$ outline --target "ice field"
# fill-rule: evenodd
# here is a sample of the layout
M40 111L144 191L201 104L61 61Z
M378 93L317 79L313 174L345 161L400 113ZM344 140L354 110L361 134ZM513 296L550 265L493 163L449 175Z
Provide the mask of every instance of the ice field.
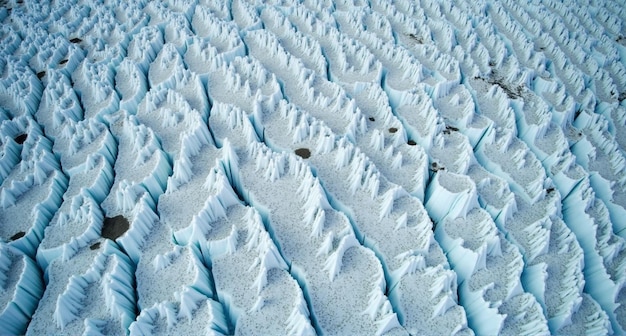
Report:
M0 334L53 335L383 335L624 335L626 328L626 5L623 0L440 0L302 0L169 0L165 1L81 0L2 0L0 10Z

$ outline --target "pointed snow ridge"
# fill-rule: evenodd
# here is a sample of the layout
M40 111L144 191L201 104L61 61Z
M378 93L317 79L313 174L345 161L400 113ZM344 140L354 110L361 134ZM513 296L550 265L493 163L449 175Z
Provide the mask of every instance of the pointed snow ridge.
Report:
M264 67L257 59L249 56L235 58L229 65L223 64L209 75L207 86L207 91L212 102L221 102L233 104L245 110L254 114L260 102L264 100L277 101L282 98L281 88L275 76L267 70ZM257 120L254 122L261 122L261 120Z
M451 90L449 95L436 99L435 103L439 111L445 111L442 116L447 123L461 130L468 138L473 148L491 128L492 122L488 119L475 113L476 107L470 91L464 85L460 85Z
M381 320L377 321L379 328L376 333L377 336L385 334L396 328L402 328L395 313L391 314L389 314L385 316Z
M386 192L382 197L381 207L380 211L379 220L381 220L389 215L393 210L393 205L395 200L402 197L407 197L410 195L400 186L396 186Z
M31 116L27 115L3 121L0 125L0 131L1 137L0 142L3 149L3 157L0 158L0 183L4 183L6 179L14 181L22 180L28 175L33 174L37 174L37 181L41 182L42 174L52 169L59 169L58 163L52 154L50 141L43 135L42 130L37 122Z
M38 109L37 116L38 122L42 123L47 135L53 139L61 134L64 128L68 126L70 120L74 122L78 122L83 119L83 111L78 97L72 87L69 78L60 71L55 70L51 70L46 74L50 80L43 93L41 102Z
M426 201L424 205L428 209L429 213L436 222L441 222L445 217L450 216L453 218L461 216L465 218L471 208L478 207L478 201L475 184L469 177L448 172L444 170L436 173L429 185L426 194Z
M8 184L5 180L0 196L0 223L12 223L12 226L0 226L0 232L3 239L19 249L30 257L34 258L38 247L44 234L44 230L61 204L63 194L67 188L67 178L57 170L46 172L41 163L37 161L33 167L35 171L27 176L23 181L11 180ZM37 169L41 177L37 178Z
M574 234L567 228L562 220L558 219L552 222L550 247L546 256L537 258L536 264L545 260L548 268L548 278L546 282L543 295L532 290L531 286L526 285L526 275L522 279L526 287L538 300L544 308L550 329L552 333L562 329L572 323L572 316L577 313L583 300L582 293L584 285L583 268L584 260L583 251L578 243ZM530 271L534 265L528 265L526 272Z
M259 141L258 137L253 125L245 111L235 105L219 102L215 102L211 110L211 116L209 122L211 126L211 130L215 137L218 146L222 146L220 139L228 138L229 141L235 141L236 146L244 146L250 143L257 142ZM245 136L243 139L240 137L229 137L226 135L235 130L243 132ZM223 129L225 125L228 129ZM242 140L245 140L245 144Z
M505 179L510 185L512 190L531 204L536 202L543 196L543 182L546 177L546 173L543 167L539 161L524 142L515 137L512 133L507 131L497 134L492 143L481 142L475 153L477 159L486 169Z
M1 145L0 170L0 184L2 184L5 178L7 178L16 165L18 165L21 159L21 151L22 147L14 141L4 141L4 138Z
M20 47L20 43L22 42L22 39L18 33L15 28L10 25L4 25L1 30L3 37L3 45L0 49L0 52L4 55L10 55L14 54L16 50ZM6 10L0 13L0 17L3 21L9 14Z
M129 58L125 58L120 64L117 69L115 77L115 89L119 92L120 98L120 108L129 111L135 111L140 102L148 90L148 83L145 72L137 62L132 60Z
M304 335L314 335L315 331L312 327L309 318L310 314L305 300L301 293L299 293L298 298L292 311L287 321L287 328L291 334Z
M212 71L214 71L221 67L224 63L233 59L238 56L242 57L246 54L242 52L233 55L226 59L226 53L221 54L215 46L209 43L208 39L204 38L204 39L197 36L193 36L188 44L187 49L183 56L183 60L189 70L199 75L204 85L206 85L208 74ZM229 53L233 53L236 51L232 51Z
M449 126L443 132L438 134L434 140L433 146L430 151L431 161L432 161L430 170L435 171L444 170L458 174L467 174L469 166L476 161L473 156L473 150L468 138L463 133L451 130Z
M610 228L608 212L602 201L596 198L588 182L578 186L563 202L563 217L568 226L576 235L585 255L585 261L589 260L593 262L586 262L583 270L587 291L606 313L611 322L612 330L621 330L616 311L619 311L619 290L622 286L623 276L619 275L606 262L605 257L611 258L610 249L606 243L607 235L612 230L607 230L607 224ZM618 261L616 266L622 263ZM599 288L604 289L599 292Z
M179 80L177 85L182 89L168 89L163 87L149 92L138 108L136 117L140 123L150 128L158 138L164 151L168 153L175 162L181 154L186 152L188 156L198 152L203 145L212 144L211 135L206 123L206 115L191 106L191 104L203 109L207 99L188 99L189 96L194 96L194 91L198 90L201 86L197 79L187 78L189 80ZM182 75L189 74L186 70ZM194 80L197 84L193 85Z
M119 104L120 98L115 90L114 84L115 78L115 71L105 63L95 63L86 58L82 61L80 66L72 73L71 78L74 84L73 87L80 96L84 111L84 118L91 118L95 117L102 118L107 115L114 113L119 109Z
M113 166L118 152L118 144L106 125L93 117L66 128L62 137L55 140L54 151L61 154L61 164L65 171L72 173L75 169L80 170L81 165L89 161L92 156L100 155L105 159L109 165Z
M286 154L279 154L274 152L262 143L254 142L248 146L251 159L255 161L256 165L255 171L261 171L265 179L273 182L280 178L284 174L286 173L286 168L288 157Z
M192 28L198 36L205 39L210 45L214 47L221 58L227 62L231 62L237 56L245 56L245 46L242 41L236 25L231 21L220 19L214 11L205 6L197 6L191 21Z
M327 258L324 266L324 270L328 272L330 280L333 281L339 273L341 269L343 256L346 250L350 249L348 248L359 246L359 244L354 235L345 235L341 240L336 250Z
M371 319L375 319L379 314L386 315L392 313L391 308L383 291L386 286L383 272L381 271L376 274L372 276L373 289L368 293L368 307L361 313L368 315Z
M487 255L491 253L495 245L500 245L496 227L487 212L479 208L474 208L468 213L466 218L460 217L454 219L447 217L435 228L435 236L445 252L452 267L458 275L460 283L471 277L476 270L484 269L487 265Z
M301 200L306 201L302 208L304 210L303 219L304 223L312 226L311 237L320 237L324 230L325 216L325 210L331 210L332 208L318 179L312 175L312 174L301 161L296 161L292 159L289 164L291 172L300 170L304 172L304 177L297 191ZM300 174L296 173L296 177Z
M513 109L516 113L517 117L516 119L520 138L531 144L535 143L539 139L545 136L547 130L550 125L551 119L551 112L549 106L542 100L538 99L537 95L529 92L525 101L513 104Z
M131 335L143 335L147 333L179 333L184 334L196 332L202 327L207 334L212 335L226 335L228 330L227 325L221 304L206 297L196 292L193 295L187 303L180 302L180 307L177 311L177 303L167 302L156 303L150 308L142 310L136 321L131 324L129 330ZM164 319L166 328L162 329L163 323L158 320Z
M134 116L124 116L110 127L119 142L119 149L115 164L115 181L111 192L103 204L103 208L109 212L127 211L133 208L136 200L142 193L147 192L155 201L165 190L168 177L171 173L171 167L157 140L153 131L137 121Z
M186 42L191 39L191 37L195 35L193 31L191 30L189 17L186 16L185 13L171 12L170 17L164 28L164 34L165 42L174 44L180 52L184 52L186 46ZM195 7L190 4L186 6L190 10Z
M5 98L3 102L3 106L6 110L11 111L12 116L19 116L28 114L33 115L35 114L42 95L43 90L42 83L39 81L26 62L17 60L17 58L6 58L3 67L4 74L0 82L0 92Z
M268 6L262 9L260 16L264 23L265 29L277 34L281 41L282 46L293 55L302 61L306 67L314 71L321 77L327 78L327 62L322 53L322 49L318 41L311 36L302 33L293 27L291 23L285 15L277 8Z
M141 255L141 251L152 229L157 221L159 220L157 215L154 211L155 206L149 195L144 194L131 209L125 211L132 211L133 215L129 229L119 238L117 240L123 247L126 252L134 263L138 263Z
M139 33L135 34L129 44L127 54L129 59L133 61L138 65L145 76L147 76L150 65L156 58L159 51L163 48L164 42L163 36L161 30L156 26L152 26L142 27Z
M50 262L59 256L65 261L69 260L81 249L86 247L91 244L101 236L102 224L104 217L95 200L89 196L88 192L82 192L71 199L71 204L69 200L65 201L49 225L45 230L45 236L37 251L37 261L45 269ZM68 210L66 204L70 205Z
M214 222L222 218L226 218L228 208L241 202L229 182L222 167L218 166L216 174L212 169L205 183L204 187L212 193L206 200L200 212L194 215L192 220L186 228L182 225L170 225L175 231L174 236L179 244L187 244L191 242L201 242L205 240L211 228L210 223ZM233 228L230 235L222 240L215 242L209 242L209 246L213 249L211 253L216 255L220 255L226 251L232 251L236 248L237 236L237 231Z
M477 164L472 164L468 170L468 174L477 186L477 191L481 207L489 213L499 227L505 227L506 223L513 215L517 211L517 207L515 195L509 189L508 183L501 178L487 171L481 166Z
M548 335L550 333L547 326L547 322L539 306L532 295L525 293L512 298L509 302L503 304L502 310L507 316L502 327L501 332L504 333L511 332L516 333Z
M231 7L231 12L233 19L237 24L241 31L246 31L260 29L264 26L263 25L260 19L256 8L249 3L245 1L233 0Z
M86 320L97 315L103 324L118 331L128 327L134 318L134 292L131 275L132 264L128 257L115 249L110 243L105 242L104 252L96 254L92 251L81 250L71 261L65 262L58 259L53 262L54 266L68 267L70 263L80 271L65 280L62 276L48 287L55 292L51 295L57 295L55 307L42 306L38 309L51 310L47 317L45 329L75 333L86 325L98 326L87 321L81 322L75 320ZM42 328L39 324L32 323L29 327L29 332L37 332L31 328ZM104 298L104 303L96 304L94 294ZM56 329L49 324L50 314L56 323ZM67 281L67 283L56 283L56 281ZM41 323L38 318L36 313L37 322ZM99 330L100 334L104 330Z
M374 150L382 151L385 147L384 142L384 134L380 131L378 129L374 129L376 130L373 130L371 138L370 145Z
M320 132L319 135L317 145L315 150L315 154L326 154L330 152L334 149L335 143L335 137L334 133L324 132Z
M341 83L349 84L357 82L371 82L380 83L382 76L382 65L370 51L357 40L348 37L335 29L331 29L325 36L325 51L333 62L330 62L330 76L331 80Z
M390 295L391 299L397 301L398 313L405 329L412 334L418 334L422 332L434 332L439 334L458 331L458 332L467 331L467 321L463 308L456 303L456 277L453 271L443 269L442 265L419 269L402 277L399 283L393 286Z
M575 332L578 330L583 330L591 332L596 332L599 334L609 334L612 330L610 322L607 315L593 298L586 293L582 293L582 299L577 312L570 317L571 321L571 325L567 325L560 329L563 334L567 334L571 332Z
M477 107L481 115L487 117L493 121L496 127L498 127L509 130L517 134L516 120L516 116L512 106L512 102L503 89L499 85L495 84L487 85L486 80L482 78L478 78L476 79L470 79L469 82L472 88L477 91L474 96L476 101Z
M0 247L0 308L0 332L10 334L24 334L31 317L35 311L39 301L43 293L44 285L41 272L34 261L15 248L1 242Z
M174 83L170 83L178 72L182 72L184 68L182 57L179 53L174 44L170 43L165 43L155 59L150 65L148 73L148 81L150 87L155 87L162 83L166 86L171 87Z
M394 109L396 115L406 129L407 136L426 150L430 150L435 135L444 127L439 122L438 112L434 107L432 101L425 90L423 83L408 91L403 91L398 98L388 93L390 106Z

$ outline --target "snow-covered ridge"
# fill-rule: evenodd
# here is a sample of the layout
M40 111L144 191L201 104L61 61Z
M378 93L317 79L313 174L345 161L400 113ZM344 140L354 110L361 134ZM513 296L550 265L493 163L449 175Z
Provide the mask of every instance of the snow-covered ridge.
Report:
M0 2L0 334L284 334L310 335L517 334L624 334L626 328L626 2L605 0L535 1L520 3L510 0L457 1L261 0L69 1L8 0Z

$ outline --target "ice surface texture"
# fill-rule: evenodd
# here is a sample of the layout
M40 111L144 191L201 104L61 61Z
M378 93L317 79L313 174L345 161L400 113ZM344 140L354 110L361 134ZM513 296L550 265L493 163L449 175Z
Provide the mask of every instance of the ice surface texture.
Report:
M0 335L185 334L470 335L625 334L626 327L626 2L614 1L416 0L385 1L276 0L58 1L0 0Z

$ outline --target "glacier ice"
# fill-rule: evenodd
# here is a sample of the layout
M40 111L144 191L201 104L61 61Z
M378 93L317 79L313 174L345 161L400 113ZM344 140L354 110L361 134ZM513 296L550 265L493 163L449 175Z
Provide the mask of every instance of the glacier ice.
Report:
M0 330L5 333L50 334L254 333L260 330L278 334L621 334L626 324L625 256L626 174L626 122L625 11L619 2L566 0L518 3L510 0L468 2L450 1L251 1L183 0L124 2L119 0L55 2L9 0L0 5L0 293L3 305ZM112 221L126 219L129 225L111 234Z

